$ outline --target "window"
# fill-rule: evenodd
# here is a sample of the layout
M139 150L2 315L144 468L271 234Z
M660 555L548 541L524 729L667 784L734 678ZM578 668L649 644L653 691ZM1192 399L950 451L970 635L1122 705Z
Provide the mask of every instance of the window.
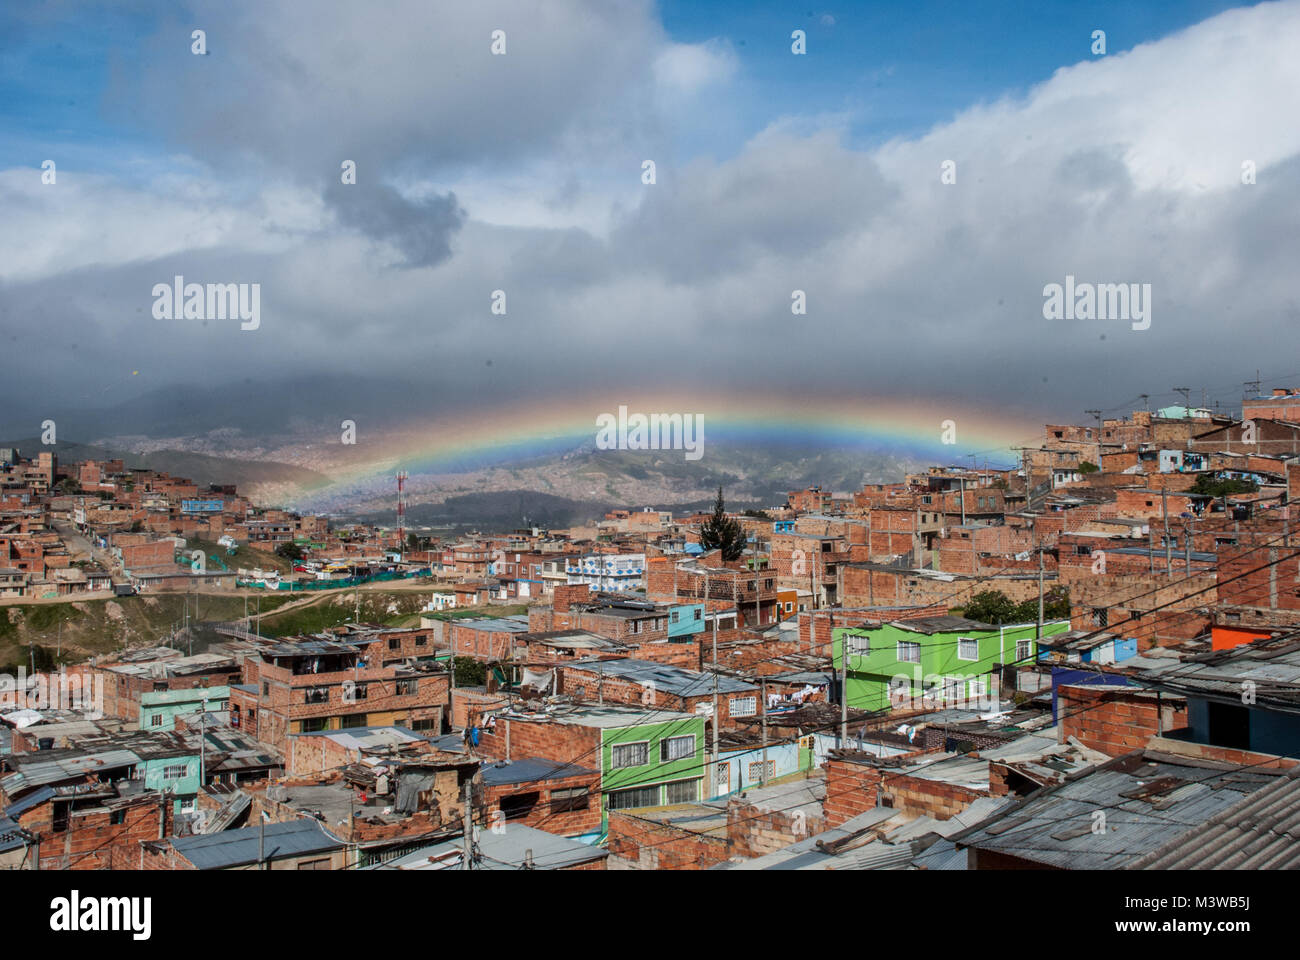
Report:
M978 643L976 639L970 638L959 638L957 648L957 659L965 661L974 661L978 659Z
M748 778L752 781L761 781L764 777L764 764L762 760L748 763ZM766 778L770 779L775 776L775 761L770 760L766 762Z
M304 703L309 704L320 704L327 703L329 699L329 693L328 688L322 687L308 688L304 690Z
M316 859L300 861L297 865L296 870L330 870L330 862L329 858Z
M343 698L343 702L354 702L368 698L368 684L364 683L357 683L353 681L345 681L342 686Z
M415 695L418 691L418 679L400 679L396 681L396 693L399 695Z
M562 788L551 791L550 814L556 813L588 810L589 802L589 789L585 787L579 788Z
M533 791L502 797L499 803L500 810L506 820L512 820L524 818L535 808L540 798L539 792Z
M158 727L162 726L163 718L161 714L153 714L150 719L150 727Z
M680 759L694 757L696 750L695 737L692 735L662 739L660 743L661 762L667 762Z
M316 718L308 718L301 721L301 732L319 732L329 729L329 718L322 717Z
M698 779L679 781L666 784L666 796L665 803L670 804L695 803L698 798Z
M408 725L410 730L417 732L436 731L439 727L439 718L422 718L413 720Z
M1103 628L1108 627L1108 608L1093 608L1093 622L1095 626Z
M728 703L730 715L733 717L753 716L756 712L757 700L753 695L746 697L740 697L730 698Z
M648 763L648 740L636 743L617 744L612 747L611 762L612 768L623 768L643 765Z
M110 823L113 825L120 825L125 823L126 817L126 810L116 810L111 813L110 818Z
M181 813L192 813L196 808L196 798L188 798L182 799L179 804L179 809Z
M694 620L699 622L702 618L702 609L696 609L694 612Z
M175 780L185 778L188 774L189 766L187 762L186 764L173 765L165 766L162 775L164 780Z
M850 634L848 637L848 646L850 655L864 656L870 654L870 648L869 637L855 634Z
M368 718L368 714L364 713L345 715L340 718L340 729L348 729L363 728L367 726Z
M675 624L679 623L680 619L680 612L675 610L671 612L671 623Z
M1033 640L1023 639L1016 642L1016 658L1017 662L1023 662L1031 660L1033 656Z
M269 696L269 681L263 681L262 686L262 696Z
M660 799L660 787L656 785L651 787L637 788L610 792L608 800L608 810L615 810L659 805Z
M401 645L400 638L396 637L390 637L388 640L388 650L399 650Z
M898 641L897 646L897 659L902 662L915 663L920 663L921 648L920 643L907 641Z

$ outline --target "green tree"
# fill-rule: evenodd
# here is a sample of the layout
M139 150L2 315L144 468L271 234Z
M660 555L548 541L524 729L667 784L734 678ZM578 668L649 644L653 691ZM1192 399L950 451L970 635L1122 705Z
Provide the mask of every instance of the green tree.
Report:
M1055 586L1044 592L1044 621L1070 619L1070 602L1067 587ZM1032 597L1018 605L1012 622L1026 623L1037 621L1038 609L1037 597Z
M1097 465L1087 461L1081 461L1079 468L1080 473L1086 475L1100 471Z
M993 625L1015 622L1018 609L1016 604L1000 591L990 590L976 594L962 612L965 617L972 620Z
M302 560L304 553L302 549L298 544L291 541L286 541L277 546L275 550L275 554L287 560L296 562Z
M1252 481L1243 479L1229 478L1219 479L1207 474L1199 474L1190 490L1192 493L1208 495L1217 498L1238 493L1250 493L1257 492L1258 486Z
M722 488L720 484L712 516L702 525L700 535L701 546L707 551L720 549L724 563L734 561L742 557L747 541L742 526L738 520L726 516Z
M484 686L486 682L487 669L485 664L470 657L456 656L454 660L455 683L457 687Z

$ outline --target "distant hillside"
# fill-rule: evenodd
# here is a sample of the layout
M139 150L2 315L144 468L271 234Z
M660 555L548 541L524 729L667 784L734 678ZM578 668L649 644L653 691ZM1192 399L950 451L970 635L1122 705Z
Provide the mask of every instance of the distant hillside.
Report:
M287 485L302 491L317 490L330 482L328 477L315 471L285 463L221 457L178 450L162 450L140 455L124 449L64 441L46 447L35 437L23 440L4 442L0 446L17 447L24 457L31 457L40 452L52 450L63 463L91 459L122 459L127 467L157 470L191 479L200 485L212 483L238 485L241 492L248 494L251 488L268 485Z

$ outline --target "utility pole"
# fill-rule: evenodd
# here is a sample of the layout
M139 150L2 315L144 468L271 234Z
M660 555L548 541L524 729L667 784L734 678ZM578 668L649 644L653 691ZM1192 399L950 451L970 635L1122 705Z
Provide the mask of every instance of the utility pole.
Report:
M1174 576L1174 569L1173 547L1169 541L1169 488L1160 488L1160 513L1165 514L1165 576Z
M959 477L959 494L961 509L961 518L962 526L965 527L967 521L966 516L964 496L964 475Z
M712 730L712 748L714 765L713 782L711 794L717 796L719 773L719 731L718 727L719 707L717 645L717 615L714 611L712 618L713 693L711 722ZM705 587L705 614L709 615L709 605L711 581L707 567L704 567Z
M762 677L760 686L762 699L761 704L761 726L762 760L760 771L760 786L766 786L767 780L768 753L767 748L768 741L767 726L767 706L766 683L765 677Z
M1044 615L1044 559L1041 541L1038 541L1038 610L1036 634L1036 640L1040 643L1043 635ZM1035 540L1036 538L1036 522L1035 525Z
M472 829L472 811L473 783L472 779L467 781L465 785L463 809L463 857L462 870L472 870L472 848L473 844Z
M848 705L847 700L847 680L848 642L845 636L841 641L841 689L840 693L841 699L840 748L844 748L847 744ZM811 627L815 630L815 620L811 622ZM832 644L834 639L832 626Z

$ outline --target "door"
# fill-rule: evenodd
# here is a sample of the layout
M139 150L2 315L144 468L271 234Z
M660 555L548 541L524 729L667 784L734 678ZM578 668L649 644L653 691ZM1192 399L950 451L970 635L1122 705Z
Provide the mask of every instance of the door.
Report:
M721 762L715 765L715 789L714 796L724 796L730 792L730 764L725 762Z

